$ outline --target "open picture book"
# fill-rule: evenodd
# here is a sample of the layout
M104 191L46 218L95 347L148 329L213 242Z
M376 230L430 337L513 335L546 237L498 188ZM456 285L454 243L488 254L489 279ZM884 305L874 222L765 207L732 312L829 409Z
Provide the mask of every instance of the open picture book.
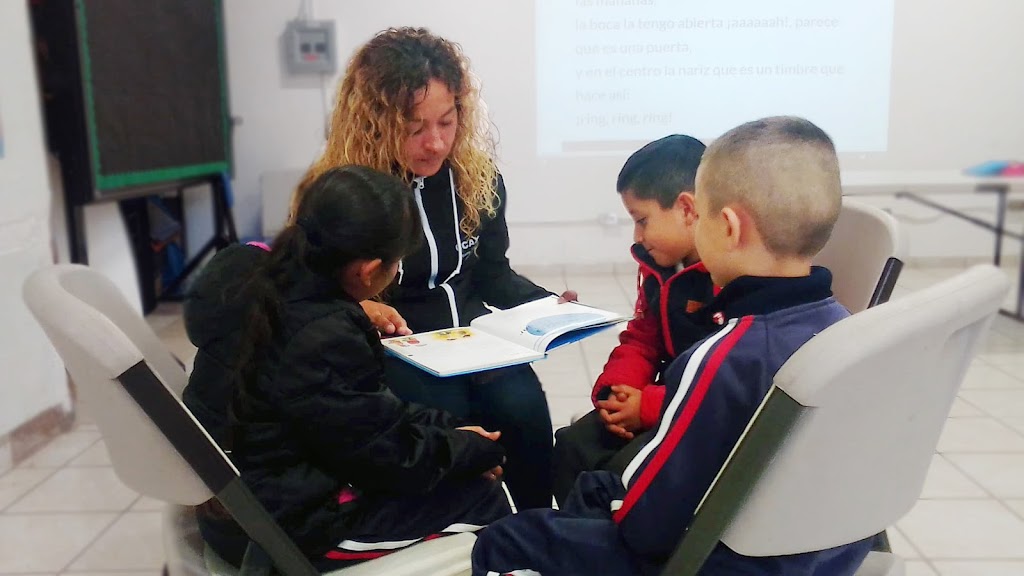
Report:
M547 352L563 345L578 341L621 322L627 321L631 317L572 302L559 304L557 296L550 296L506 310L497 311L475 318L469 327L453 328L384 339L383 343L387 352L432 374L443 377L464 374L536 361L546 357Z

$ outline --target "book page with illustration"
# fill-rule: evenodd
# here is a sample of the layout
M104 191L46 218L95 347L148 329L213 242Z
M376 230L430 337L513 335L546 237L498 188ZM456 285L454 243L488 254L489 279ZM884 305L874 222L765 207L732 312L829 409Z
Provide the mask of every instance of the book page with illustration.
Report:
M495 312L478 317L470 325L492 334L540 352L546 351L563 344L580 339L557 340L562 336L581 330L603 328L621 322L629 320L629 316L596 308L575 302L558 303L557 296L550 296L509 309ZM589 336L591 331L581 337Z
M441 330L382 340L388 352L438 376L449 376L529 362L543 358L543 354L472 327Z
M628 316L571 302L559 304L554 295L506 310L500 310L480 317L471 322L471 326L445 329L381 340L388 353L437 376L452 376L536 361L545 358L547 352L564 344L580 340L617 323L629 320Z

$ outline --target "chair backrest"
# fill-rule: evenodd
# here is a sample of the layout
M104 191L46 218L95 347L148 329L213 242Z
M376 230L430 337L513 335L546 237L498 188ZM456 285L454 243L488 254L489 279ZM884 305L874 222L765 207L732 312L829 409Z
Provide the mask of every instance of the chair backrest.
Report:
M93 309L114 324L130 341L138 350L155 373L159 376L166 386L180 398L182 392L187 382L187 376L179 363L146 321L108 277L93 269L87 268L61 267L53 272L59 279L52 287L60 287L71 296ZM30 295L26 287L26 299L35 297Z
M283 574L316 575L310 563L242 482L235 468L163 378L166 373L184 380L184 373L141 318L126 301L116 286L100 272L78 265L58 265L38 270L25 281L22 297L63 360L78 389L84 405L98 425L119 478L135 491L164 501L182 505L197 505L215 496ZM170 358L172 363L161 372L153 370L148 353ZM142 351L132 339L140 335L147 351Z
M828 243L815 258L815 264L829 268L833 275L833 292L837 300L853 313L859 312L873 305L886 301L893 288L901 267L903 255L896 221L891 215L878 208L852 198L844 196L840 214Z
M854 315L831 326L801 347L778 372L771 389L704 499L664 574L695 574L719 539L738 553L749 556L778 556L821 550L862 540L887 528L911 509L919 496L941 432L969 364L1010 286L1007 277L993 266L979 266L929 288Z
M210 498L212 494L118 381L121 375L141 362L152 366L149 353L162 368L154 372L168 389L173 385L183 386L184 372L148 326L109 279L97 271L79 265L60 265L38 270L27 279L23 288L24 300L63 360L66 368L76 385L83 409L94 418L107 446L115 471L123 482L136 491L161 500L181 504L198 504Z

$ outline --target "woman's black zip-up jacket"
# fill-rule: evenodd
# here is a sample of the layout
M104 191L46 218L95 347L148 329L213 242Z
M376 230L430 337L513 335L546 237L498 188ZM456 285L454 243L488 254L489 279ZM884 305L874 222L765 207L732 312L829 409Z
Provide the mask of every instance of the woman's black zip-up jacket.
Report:
M509 240L505 216L507 203L505 186L501 175L497 177L498 202L495 216L491 218L485 213L481 214L481 224L475 235L466 236L459 227L465 209L458 196L450 166L446 163L438 173L430 177L413 179L412 189L423 225L425 239L417 251L403 260L395 281L384 297L385 302L396 308L414 332L421 332L467 325L475 318L488 312L483 303L505 309L552 294L513 271L506 256Z

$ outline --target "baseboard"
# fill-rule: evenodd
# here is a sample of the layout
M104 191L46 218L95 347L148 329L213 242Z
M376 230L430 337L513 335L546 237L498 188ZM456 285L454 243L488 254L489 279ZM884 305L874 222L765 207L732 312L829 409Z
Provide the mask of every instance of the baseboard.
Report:
M7 434L0 436L0 474L29 458L56 437L71 430L73 426L75 417L73 411L68 411L61 405L55 405L39 413Z

